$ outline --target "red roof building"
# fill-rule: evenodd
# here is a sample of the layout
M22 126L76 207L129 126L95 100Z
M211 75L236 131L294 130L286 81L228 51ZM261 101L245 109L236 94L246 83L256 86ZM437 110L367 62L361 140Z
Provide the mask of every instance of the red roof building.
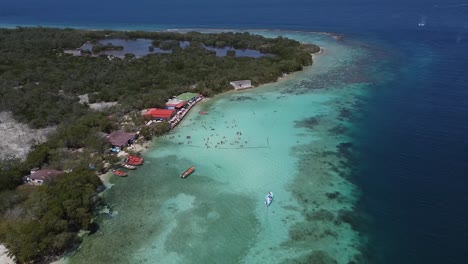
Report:
M173 117L175 113L175 110L167 109L162 109L152 108L148 110L147 110L145 114L143 114L147 117L150 117L156 119L169 119Z

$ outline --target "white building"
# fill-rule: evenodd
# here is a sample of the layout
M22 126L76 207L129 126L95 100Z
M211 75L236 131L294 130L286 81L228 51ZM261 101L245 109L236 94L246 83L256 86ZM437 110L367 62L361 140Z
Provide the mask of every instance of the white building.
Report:
M32 171L31 169L31 174L25 177L25 181L30 184L35 185L41 185L45 182L52 181L54 177L55 177L63 173L64 172L56 170L50 169L45 169L39 170L33 169Z
M235 90L240 90L245 89L252 88L251 80L241 80L237 81L233 81L229 84L233 86Z

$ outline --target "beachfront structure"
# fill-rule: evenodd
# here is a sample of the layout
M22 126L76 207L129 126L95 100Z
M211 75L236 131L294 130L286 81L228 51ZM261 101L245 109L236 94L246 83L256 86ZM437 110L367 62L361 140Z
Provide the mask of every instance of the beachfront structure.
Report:
M152 109L148 109L145 113L145 117L152 119L165 120L171 119L174 115L175 114L175 110L171 109L166 109L150 108Z
M181 94L175 97L176 98L180 100L183 100L187 102L198 100L196 99L204 96L200 95L202 94L194 93L187 92L182 94Z
M169 99L167 103L165 104L167 109L171 109L172 110L176 109L180 109L184 107L185 106L187 102L184 100L183 100L176 98L171 98L173 99Z
M119 150L129 145L130 144L132 144L136 137L136 133L130 133L118 130L119 131L114 131L105 137L108 142L112 145L112 147Z
M72 50L66 50L62 51L65 53L63 54L69 54L75 56L81 56L82 54L81 49L76 49Z
M146 119L147 120L151 120L145 124L150 125L154 123L153 119L154 120L167 120L169 123L171 128L174 128L185 116L195 104L199 102L204 98L202 94L195 93L191 93L187 92L177 96L175 96L166 103L166 107L169 109L162 109L152 108L147 110L143 113Z
M235 90L240 90L245 89L252 88L251 80L241 80L237 81L233 81L229 84L233 86Z
M171 128L174 128L187 114L193 106L204 98L203 95L194 93L185 93L176 97L176 98L181 99L183 98L183 100L187 101L187 102L184 108L178 109L175 115L169 121Z
M40 170L34 169L30 171L30 175L24 177L24 181L32 185L41 185L45 183L50 182L57 176L63 173L64 172L52 169L44 169Z

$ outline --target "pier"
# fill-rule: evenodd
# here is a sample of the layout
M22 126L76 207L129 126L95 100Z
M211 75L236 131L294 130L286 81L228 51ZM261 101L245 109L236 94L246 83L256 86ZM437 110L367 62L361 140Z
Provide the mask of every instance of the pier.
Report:
M172 129L177 126L188 113L192 108L194 106L204 98L203 95L199 94L196 97L189 100L186 106L186 108L184 107L177 111L175 115L169 121L169 123Z

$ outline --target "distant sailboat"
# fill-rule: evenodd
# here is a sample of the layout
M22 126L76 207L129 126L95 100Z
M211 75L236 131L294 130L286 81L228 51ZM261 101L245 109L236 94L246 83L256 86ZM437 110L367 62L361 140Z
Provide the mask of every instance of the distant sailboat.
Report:
M418 26L422 27L426 25L426 17L425 16L421 16L420 23L419 21Z

